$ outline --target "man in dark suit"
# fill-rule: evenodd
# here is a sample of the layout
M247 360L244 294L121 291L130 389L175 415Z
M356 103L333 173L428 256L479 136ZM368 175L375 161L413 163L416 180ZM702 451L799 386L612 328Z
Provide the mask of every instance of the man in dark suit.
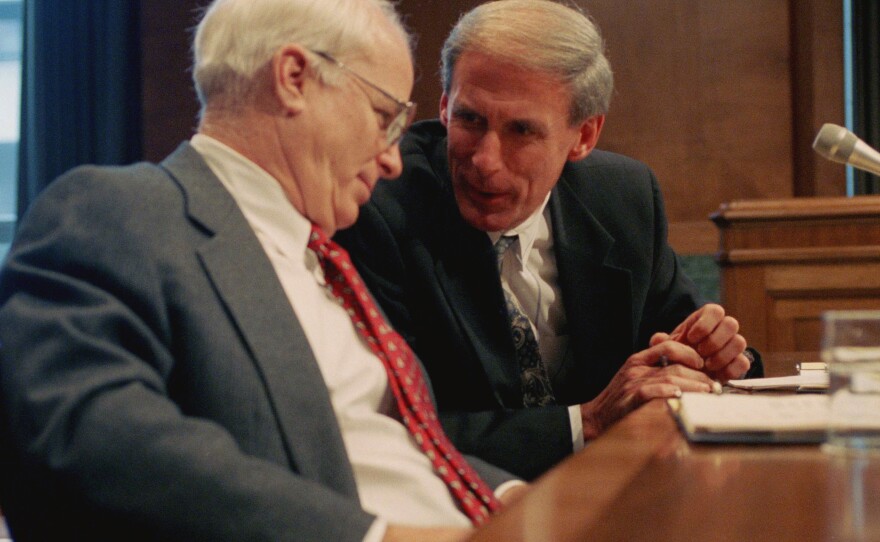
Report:
M417 361L383 322L341 251L326 242L326 235L352 223L380 177L395 177L402 171L397 139L412 117L412 66L407 35L389 2L382 0L217 0L209 6L196 32L194 78L203 107L198 134L160 164L78 168L51 183L22 221L0 279L0 502L16 541L39 540L461 540L499 504L491 489L514 477L476 460L477 476L439 432Z
M527 478L537 476L634 408L650 399L719 388L719 382L744 375L753 363L737 324L719 305L705 305L666 241L667 225L657 180L645 165L622 156L595 150L612 90L612 76L598 31L585 15L555 2L508 0L483 4L461 18L445 43L442 56L443 91L439 120L415 124L401 145L404 167L402 178L378 188L355 227L338 235L393 323L423 360L434 384L443 423L459 447Z

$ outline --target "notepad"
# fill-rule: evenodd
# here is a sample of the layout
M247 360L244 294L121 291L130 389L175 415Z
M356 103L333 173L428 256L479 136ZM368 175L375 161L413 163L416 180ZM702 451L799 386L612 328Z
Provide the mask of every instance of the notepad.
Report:
M829 417L830 398L826 395L806 394L775 396L761 395L684 393L681 398L668 400L670 407L686 437L693 442L793 443L813 443L825 441Z
M829 386L829 376L827 372L821 371L809 370L793 376L761 378L734 380L728 381L727 385L734 388L749 390L777 390L810 391L827 390Z

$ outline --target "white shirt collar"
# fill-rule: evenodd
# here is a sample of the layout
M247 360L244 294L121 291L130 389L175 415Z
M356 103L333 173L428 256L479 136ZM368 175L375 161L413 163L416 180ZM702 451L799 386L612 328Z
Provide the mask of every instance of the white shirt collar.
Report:
M311 223L290 203L277 180L256 164L230 147L211 137L203 134L196 134L191 138L191 143L232 196L258 236L268 238L279 252L292 259L303 260L311 230Z
M551 193L548 193L543 202L526 220L517 226L508 230L500 232L487 232L488 235L493 245L503 236L510 236L515 235L519 237L519 243L516 245L521 261L527 261L527 256L532 247L539 236L549 235L549 227L544 227L548 222L549 218L545 217L545 210Z

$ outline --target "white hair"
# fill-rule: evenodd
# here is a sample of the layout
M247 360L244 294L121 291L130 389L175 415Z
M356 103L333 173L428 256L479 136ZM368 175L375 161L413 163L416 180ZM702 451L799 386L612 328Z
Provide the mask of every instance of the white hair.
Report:
M217 101L229 105L236 105L247 99L254 88L258 71L267 66L275 52L284 44L294 42L310 50L325 52L342 59L368 49L370 45L390 25L381 23L383 16L410 46L412 41L391 1L387 0L215 0L206 9L196 29L193 44L193 78L197 95L203 110L211 102Z

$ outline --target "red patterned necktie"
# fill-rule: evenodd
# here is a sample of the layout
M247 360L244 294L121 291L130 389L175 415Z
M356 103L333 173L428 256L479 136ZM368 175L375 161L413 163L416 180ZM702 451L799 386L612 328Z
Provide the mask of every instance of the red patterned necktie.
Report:
M387 324L350 260L348 253L331 239L317 226L313 225L308 247L315 252L324 271L326 282L332 294L350 316L357 331L385 367L391 389L404 424L419 446L431 461L435 472L446 484L460 506L475 525L482 525L488 518L490 513L499 510L501 505L491 490L454 447L440 426L435 409L420 367L407 343Z

